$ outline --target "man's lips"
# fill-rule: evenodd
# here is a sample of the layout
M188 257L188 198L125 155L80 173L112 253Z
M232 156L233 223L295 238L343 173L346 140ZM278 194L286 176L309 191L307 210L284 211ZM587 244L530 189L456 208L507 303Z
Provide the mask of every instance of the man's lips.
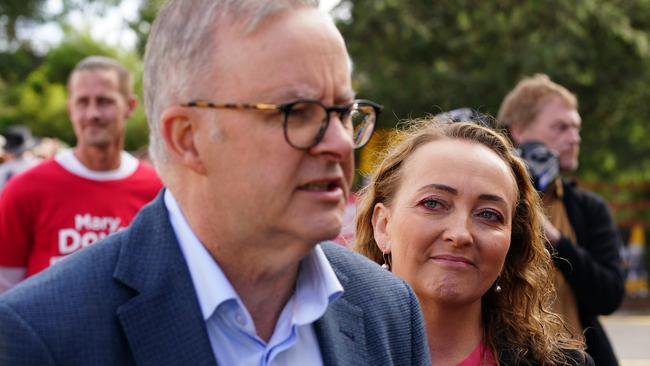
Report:
M85 129L86 128L97 129L105 129L111 124L109 123L102 122L96 121L91 121L93 122L88 122L84 124Z
M335 177L337 178L327 178L315 180L303 184L298 187L298 190L320 192L318 191L326 192L335 191L339 189L343 190L342 178Z

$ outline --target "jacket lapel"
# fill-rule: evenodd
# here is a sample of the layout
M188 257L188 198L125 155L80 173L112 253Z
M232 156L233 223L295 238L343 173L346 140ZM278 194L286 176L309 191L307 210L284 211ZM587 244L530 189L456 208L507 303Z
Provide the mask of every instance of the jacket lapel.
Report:
M362 309L347 301L345 295L330 304L324 315L315 324L315 331L317 336L324 365L332 366L365 365L368 359L367 354L363 313ZM347 277L333 265L334 270L339 280L345 289L347 284Z
M145 207L131 225L128 238L121 249L113 278L134 290L134 297L117 309L117 315L137 365L212 365L216 364L189 271L168 218L162 192L151 204Z

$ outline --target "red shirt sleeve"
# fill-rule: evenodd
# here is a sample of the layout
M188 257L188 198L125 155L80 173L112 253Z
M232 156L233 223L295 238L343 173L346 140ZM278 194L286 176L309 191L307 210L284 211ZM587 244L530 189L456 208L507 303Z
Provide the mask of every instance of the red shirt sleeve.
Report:
M33 219L31 207L32 200L30 196L28 184L18 176L10 181L4 188L0 194L0 266L17 267L27 267L29 255L33 242L32 221Z

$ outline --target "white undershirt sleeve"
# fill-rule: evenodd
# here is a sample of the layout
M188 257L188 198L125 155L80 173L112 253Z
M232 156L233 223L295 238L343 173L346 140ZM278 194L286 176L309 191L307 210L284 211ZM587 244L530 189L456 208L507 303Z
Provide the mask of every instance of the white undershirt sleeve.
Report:
M10 267L0 266L0 293L5 291L14 286L24 279L26 274L26 267Z

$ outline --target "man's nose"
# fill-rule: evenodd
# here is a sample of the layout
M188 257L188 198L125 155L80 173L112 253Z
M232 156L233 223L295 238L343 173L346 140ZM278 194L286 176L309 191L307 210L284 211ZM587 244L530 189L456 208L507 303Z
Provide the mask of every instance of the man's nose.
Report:
M351 134L343 125L343 124L338 113L333 112L328 115L329 123L321 141L309 150L315 154L327 154L332 156L335 160L340 161L351 156L353 149L353 142Z
M577 144L581 142L580 130L577 128L571 128L569 134L570 134L569 138L571 143Z
M88 119L92 119L99 118L100 114L100 110L98 105L96 104L98 103L91 102L86 109L86 116Z

